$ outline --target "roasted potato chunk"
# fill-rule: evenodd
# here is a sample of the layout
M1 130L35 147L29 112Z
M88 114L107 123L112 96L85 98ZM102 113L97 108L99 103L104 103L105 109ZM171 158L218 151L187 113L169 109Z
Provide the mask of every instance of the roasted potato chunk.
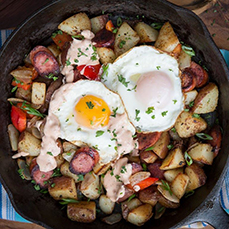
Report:
M143 204L142 203L138 198L135 198L129 201L128 200L124 202L122 202L121 206L123 218L126 219L127 219L127 217L130 211L139 206Z
M105 174L108 169L110 168L111 164L112 163L110 163L103 165L102 165L98 162L93 168L94 173L99 176L100 175Z
M159 34L155 43L155 47L163 51L168 52L172 52L177 46L180 43L170 23L168 22L166 22L162 27L159 32Z
M138 22L134 28L134 29L137 33L140 38L140 39L139 43L143 43L152 42L156 41L158 35L158 31L153 28L149 25L143 22Z
M39 106L43 105L45 101L46 89L46 85L45 83L35 82L32 85L31 101L33 105Z
M192 159L199 162L209 165L213 164L214 154L212 150L214 148L209 144L203 143L198 143L194 145L188 152Z
M100 196L99 201L99 205L101 210L106 214L111 214L113 211L115 206L115 202L111 201L110 198L109 198L105 195L104 194Z
M191 56L188 54L182 49L180 53L178 61L180 69L184 69L185 68L190 67L191 63Z
M26 131L25 131L21 133L19 137L18 149L18 153L25 152L23 153L27 153L31 156L38 156L40 152L41 144L41 140L40 140L35 137L30 133Z
M153 211L152 213L153 206L149 204L144 204L142 205L141 205L131 211L130 212L127 217L127 221L135 225L140 226L144 224L146 222L153 216Z
M162 159L164 159L166 156L168 152L168 147L166 146L168 146L170 141L170 137L168 132L163 132L160 137L158 141L154 144L153 148L153 152Z
M183 168L179 168L177 169L173 169L165 171L164 174L165 179L169 182L172 182L179 173L183 174L181 173L183 173Z
M187 174L189 178L188 186L187 187L186 191L190 191L200 187L205 184L207 178L204 171L201 167L194 163L191 165L186 167L185 170L185 174Z
M150 177L150 172L138 172L130 176L129 181L130 181L130 185L133 187L141 181L149 177Z
M81 191L87 198L92 199L96 199L100 196L99 187L99 176L95 175L92 171L91 173L87 173L84 177L84 179L81 184L80 189Z
M185 101L185 105L190 105L190 103L194 101L198 94L199 93L195 90L191 90L191 91L184 93Z
M75 183L73 178L63 176L61 177L55 177L52 182L48 189L49 193L55 200L68 199L76 199L77 201L77 192Z
M73 221L81 222L85 223L89 223L93 222L96 218L96 206L95 202L91 201L81 201L78 203L72 203L68 204L67 209L67 217Z
M115 54L113 50L113 49L105 47L99 47L101 48L97 48L97 52L99 56L100 60L103 63L101 64L113 63L116 58Z
M91 23L91 28L92 32L96 34L99 31L105 27L106 23L108 20L108 15L101 15L90 19Z
M16 95L15 93L16 98L19 98L25 100L29 102L31 101L31 89L25 90L21 88L17 88Z
M186 164L185 161L182 151L180 148L177 148L173 149L173 150L169 152L168 156L164 159L160 168L162 170L174 169L182 167Z
M87 15L84 13L78 13L68 18L58 25L58 29L59 29L67 33L67 34L74 35L80 34L83 30L91 30L91 22Z
M120 28L119 28L115 38L114 50L116 57L117 57L124 53L133 47L138 43L140 39L137 33L125 22L123 22Z
M18 149L19 131L18 133L18 130L12 125L14 124L9 124L8 127L8 133L10 141L12 151L17 151Z
M173 193L175 195L180 199L181 199L183 195L184 195L189 181L189 177L185 174L179 173L172 182L170 186Z
M209 84L201 89L198 94L195 100L194 106L193 106L192 110L194 113L201 114L212 112L216 109L218 102L219 93L218 88L215 83L209 83Z
M151 186L147 188L139 191L139 195L138 196L141 202L151 204L153 206L155 206L157 203L159 199L160 195L156 187L157 186Z
M175 124L175 128L178 134L181 138L187 138L193 136L197 133L201 132L207 128L207 124L205 120L198 116L197 118L194 114L193 114L190 112L183 111L177 119Z

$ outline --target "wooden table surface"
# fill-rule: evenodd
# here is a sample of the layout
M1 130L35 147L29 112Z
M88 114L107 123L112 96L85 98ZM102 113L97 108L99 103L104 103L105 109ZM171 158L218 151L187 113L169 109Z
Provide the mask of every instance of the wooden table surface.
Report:
M178 0L170 0L171 2L176 3L182 4L186 7L192 10L199 15L206 25L208 27L209 31L219 48L223 48L229 50L229 0L220 0L222 1L214 0L208 0L202 1L202 4L194 5L188 5L187 0L182 1ZM27 17L31 15L39 9L54 0L37 0L39 1L31 0L0 0L0 30L3 29L14 28L21 24ZM43 229L39 225L23 223L16 222L0 219L0 229Z

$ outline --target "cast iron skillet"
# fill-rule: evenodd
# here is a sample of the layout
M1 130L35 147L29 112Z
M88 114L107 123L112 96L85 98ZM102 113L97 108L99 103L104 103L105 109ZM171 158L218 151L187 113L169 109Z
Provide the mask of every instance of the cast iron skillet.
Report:
M0 107L1 111L0 116L1 123L0 124L1 129L0 136L1 147L0 152L0 169L1 181L6 189L15 208L24 218L48 228L84 228L134 228L135 226L128 223L123 220L119 223L111 226L102 223L98 220L91 224L82 224L70 221L66 215L66 211L60 211L61 206L57 202L47 195L42 194L34 189L30 182L20 179L17 172L18 168L15 160L11 159L12 154L7 133L7 126L10 122L10 104L6 101L8 97L12 96L10 83L12 79L9 72L21 64L25 54L29 52L34 46L40 44L48 38L57 27L60 22L75 13L85 11L89 16L100 15L102 11L116 14L136 17L138 15L143 16L150 21L165 21L169 20L172 24L175 30L179 35L180 40L192 45L196 52L197 57L196 61L201 60L208 67L210 76L212 81L216 82L220 90L220 98L218 107L219 113L220 123L224 130L222 146L221 152L215 160L213 165L207 169L207 173L208 179L206 185L195 191L195 195L181 201L181 205L178 209L172 210L167 210L164 216L158 220L152 220L146 223L142 228L155 228L159 229L166 228L175 228L194 221L201 220L207 221L217 228L228 228L228 218L218 204L218 195L219 191L225 171L228 165L229 133L229 105L228 101L229 91L229 84L228 80L229 72L223 59L219 51L212 40L206 28L197 16L191 12L164 1L162 0L134 0L130 1L116 0L83 1L65 0L61 1L56 1L39 11L31 17L14 32L1 50L0 57L0 82L1 86L0 95L1 100Z

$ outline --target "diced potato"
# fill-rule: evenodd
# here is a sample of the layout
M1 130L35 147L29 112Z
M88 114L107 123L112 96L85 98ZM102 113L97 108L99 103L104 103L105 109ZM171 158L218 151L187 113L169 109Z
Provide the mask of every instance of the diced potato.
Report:
M115 206L115 202L111 201L110 198L109 198L105 195L104 194L100 196L99 201L99 205L101 210L106 214L111 214L113 211Z
M212 150L214 148L209 144L203 143L199 143L195 144L188 152L188 153L193 160L209 165L213 164L214 154Z
M153 152L162 159L164 159L166 156L168 152L168 148L167 146L169 145L170 139L169 132L163 132L160 137L159 139L153 147Z
M168 22L166 22L162 27L159 32L159 34L155 43L155 47L163 51L168 52L172 52L177 46L180 43L177 36L174 31L170 23Z
M161 193L164 198L173 203L177 203L177 205L180 201L176 195L175 195L170 191L166 189L160 185L158 185L157 188L160 193ZM159 197L159 203L160 203L164 206L162 203L164 202L160 200L161 198Z
M96 175L92 172L88 173L84 176L84 179L81 184L80 189L81 191L87 198L92 199L96 199L100 196L100 192L99 187L100 187L99 176Z
M187 186L189 182L189 177L187 175L180 173L179 173L172 182L170 186L173 193L175 195L180 199L182 198L185 193Z
M189 177L189 181L186 192L187 191L190 191L200 187L205 184L207 177L205 174L204 170L199 166L197 164L193 163L192 165L188 166L185 168L185 172L188 176Z
M54 43L53 43L50 45L46 47L52 52L54 56L58 59L57 57L58 57L61 52L57 45Z
M149 163L153 163L157 160L158 156L152 151L144 151L140 153L140 157L142 161L149 164Z
M12 125L14 124L9 124L8 127L8 133L10 141L12 151L17 151L18 149L19 131L18 133L18 130Z
M198 94L197 90L191 90L193 91L186 92L184 93L185 101L185 105L188 105L195 100Z
M73 178L63 176L61 177L57 177L53 178L52 185L50 185L48 189L49 193L55 200L68 199L76 199L77 201L77 191L75 183Z
M55 159L57 163L57 167L60 168L60 167L65 161L62 155L62 153L58 154L60 155L55 156Z
M122 219L122 215L119 213L114 213L112 214L101 219L101 220L107 224L112 225L117 223L121 221Z
M44 83L38 82L34 82L32 85L32 89L31 100L32 104L39 105L43 105L45 101L46 89L46 84Z
M59 29L65 32L70 35L76 35L83 31L84 30L91 30L91 22L88 16L84 13L79 13L70 17L65 20L60 24L58 25L58 29Z
M41 144L41 140L40 140L35 137L30 133L26 131L25 131L21 133L19 137L18 149L18 153L25 152L23 153L27 153L31 156L38 156L40 152Z
M140 39L137 33L125 22L123 22L116 35L115 40L114 49L116 56L117 57L124 53L133 47L138 43Z
M138 198L135 198L129 201L128 200L124 202L121 203L122 214L124 219L127 219L127 217L130 211L139 206L143 204L142 203Z
M91 21L91 28L92 32L96 34L99 31L105 27L106 23L108 20L108 15L101 15L90 19Z
M180 55L178 61L180 69L184 69L185 68L190 67L191 63L191 56L188 54L182 49L180 53Z
M76 183L80 182L79 176L73 173L69 170L69 162L66 161L61 165L60 170L61 174L67 177L73 178L75 182Z
M78 203L72 203L68 204L67 209L67 215L70 220L85 223L89 223L93 222L96 218L96 206L95 202L91 201L81 201Z
M165 179L169 182L172 182L179 173L183 174L181 173L183 173L183 168L179 168L177 169L173 169L165 171L164 174Z
M200 90L195 100L194 106L193 106L192 110L194 113L201 114L212 112L216 109L218 102L218 98L219 94L218 87L213 83L209 83L209 84Z
M130 176L129 180L130 182L130 184L132 187L137 184L141 181L149 177L150 177L150 172L138 172Z
M134 29L137 33L139 35L140 39L139 43L153 42L156 41L158 35L158 31L153 28L149 25L143 22L138 22L134 28Z
M31 83L32 79L32 68L27 68L23 66L24 67L20 66L18 68L10 72L11 75L15 78L20 81L22 81L26 83Z
M99 47L101 48L97 48L97 52L99 56L100 60L102 64L113 63L116 58L115 54L113 50L113 49L105 47Z
M94 173L99 176L100 175L105 174L108 169L110 168L111 164L112 163L110 163L103 165L102 165L98 162L93 168Z
M157 187L151 186L147 188L139 191L138 196L141 202L151 204L153 206L155 206L157 204L159 196L159 193L156 188Z
M160 168L162 170L174 169L182 167L186 164L185 161L182 151L180 148L177 148L173 149L173 150L169 152L168 156L164 159Z
M173 208L178 208L180 206L180 202L176 202L176 203L171 201L167 199L162 195L161 195L158 201L160 204L166 208L171 208L175 209ZM172 196L173 197L177 198L177 200L179 200L173 193ZM171 197L170 193L169 195L168 193L169 197Z
M31 101L31 91L30 89L26 90L25 90L21 88L17 88L15 96L17 97L15 98L19 98L25 100L29 102Z
M200 117L195 117L195 115L190 112L183 111L177 119L175 124L175 128L178 134L181 138L188 138L195 135L197 133L201 132L207 128L207 124L205 120Z
M135 225L140 226L144 224L146 222L153 216L153 211L152 213L153 206L149 204L143 204L136 208L131 211L130 212L127 217L127 221Z
M63 142L63 151L66 152L70 151L71 149L76 150L77 148L78 147L70 142L65 142L67 141Z

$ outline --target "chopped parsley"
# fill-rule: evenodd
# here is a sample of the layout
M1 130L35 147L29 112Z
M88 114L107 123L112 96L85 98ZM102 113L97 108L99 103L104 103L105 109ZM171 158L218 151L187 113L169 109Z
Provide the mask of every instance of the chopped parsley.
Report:
M154 107L148 107L145 113L149 114L153 112L155 109Z
M87 105L89 109L93 109L94 106L92 102L90 101L85 103L87 104Z
M53 156L52 152L48 151L47 154Z
M84 180L84 176L81 174L76 175L78 176L77 182L78 181L83 181Z
M169 111L165 111L161 113L162 117L166 116L168 112Z
M140 110L135 109L135 120L138 121L140 120L140 116L139 118L138 116L140 112Z
M119 28L122 24L122 20L121 17L118 17L117 20L117 25Z
M126 43L126 41L125 40L121 40L119 44L119 47L121 50Z
M162 66L156 66L156 67L158 71L161 67Z
M175 105L177 102L177 100L172 100L174 103Z
M120 82L126 87L128 87L129 81L127 82L125 78L120 74L121 75L117 75L118 77L119 82Z
M96 137L98 137L102 135L103 135L104 131L98 130L100 131L96 131Z
M117 113L118 108L117 106L114 110L113 108L113 114L110 116L115 117L116 117L116 113Z
M191 116L195 118L200 118L200 115L195 113Z
M157 22L159 23L155 22L151 24L151 28L152 27L157 30L161 29L161 28L163 25L163 23Z
M71 65L70 58L67 60L66 60L65 64L66 62L66 66L67 66Z

